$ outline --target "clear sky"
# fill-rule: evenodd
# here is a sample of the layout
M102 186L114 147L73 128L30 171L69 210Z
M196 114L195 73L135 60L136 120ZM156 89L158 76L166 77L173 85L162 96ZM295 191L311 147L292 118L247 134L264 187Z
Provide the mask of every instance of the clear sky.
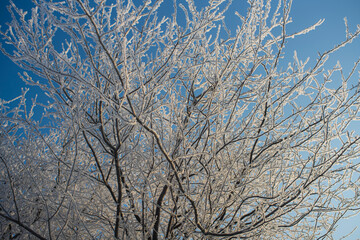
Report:
M288 33L298 31L315 23L320 19L325 19L323 25L306 35L293 40L289 40L285 52L288 54L286 59L292 60L293 51L297 50L299 59L304 60L308 57L312 59L309 63L313 63L317 56L317 52L324 52L345 39L345 34L344 17L347 17L351 32L355 30L357 24L360 24L360 0L293 0L292 13L293 24L288 25ZM25 86L16 73L23 71L3 55L0 53L0 98L7 100L14 98L21 94L21 88ZM346 73L350 70L354 63L360 56L360 39L358 39L349 46L342 49L331 57L328 66L335 64L339 59ZM343 220L338 229L338 234L334 235L337 240L340 234L349 232L352 227L360 226L360 215L359 217ZM9 0L0 0L0 24L3 25L10 20L10 16L5 6L9 4ZM22 8L29 9L31 2L30 0L12 0L15 4ZM239 6L246 6L246 0L233 0L233 4ZM352 237L347 239L360 239L360 229ZM32 91L29 97L33 96L36 91ZM355 75L357 79L353 81L358 81L360 75ZM194 0L197 1L206 1L204 0ZM171 0L164 0L166 2ZM360 132L360 125L358 128Z
M326 19L322 26L306 35L293 40L289 40L286 50L288 60L292 59L293 50L296 48L299 58L304 60L309 57L314 60L316 59L316 53L325 51L341 41L345 39L345 29L343 20L346 15L351 29L354 30L357 24L360 24L360 0L293 0L292 14L293 23L288 25L289 29L288 32L296 31L315 23L320 19ZM16 65L7 59L4 55L0 54L0 68L1 72L0 79L0 98L8 100L21 94L21 87L25 86L18 76L18 72L23 72ZM358 56L360 56L360 43L359 39L349 47L340 51L331 58L334 64L338 58L343 64L345 70L349 70ZM4 26L10 19L10 15L6 8L10 0L0 0L0 25ZM28 9L32 6L31 0L13 0L14 3L21 8ZM246 6L246 0L233 0L233 4L241 7Z

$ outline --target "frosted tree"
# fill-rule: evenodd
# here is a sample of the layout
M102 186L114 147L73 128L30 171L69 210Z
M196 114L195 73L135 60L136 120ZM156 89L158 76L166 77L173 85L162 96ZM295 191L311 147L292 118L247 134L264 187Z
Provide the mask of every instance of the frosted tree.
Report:
M355 213L359 203L359 135L348 130L349 124L359 119L359 93L352 77L358 68L358 60L349 75L344 75L340 63L326 71L326 62L330 54L353 41L360 33L360 27L353 33L348 31L343 42L326 52L320 53L314 65L303 62L294 54L292 62L284 62L284 48L287 40L315 29L322 21L306 29L293 33L287 31L292 1L248 0L249 6L246 14L238 14L237 28L228 28L224 19L231 3L225 0L212 0L202 7L192 0L173 1L167 17L160 16L163 1L101 0L33 0L34 6L30 15L11 4L12 22L6 27L2 27L2 52L27 72L21 75L26 83L47 95L49 102L26 101L26 91L18 98L8 102L2 100L0 106L0 226L2 238L43 239L226 239L234 238L265 239L331 239L339 220L347 214ZM43 118L34 118L34 110L44 108Z

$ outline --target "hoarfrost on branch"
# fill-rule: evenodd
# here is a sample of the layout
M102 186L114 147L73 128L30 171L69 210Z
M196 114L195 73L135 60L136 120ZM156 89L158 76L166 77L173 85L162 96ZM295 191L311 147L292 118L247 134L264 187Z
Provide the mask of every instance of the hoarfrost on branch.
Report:
M287 31L290 15L291 1L286 0L277 2L250 0L246 14L238 15L237 28L225 26L232 4L225 0L211 1L201 9L193 0L175 1L168 17L160 17L163 1L146 1L139 5L138 1L82 0L51 1L47 0L34 0L35 7L27 14L11 3L12 23L1 29L3 53L28 72L21 76L30 86L37 86L49 99L48 103L37 103L45 109L41 121L34 116L36 101L29 105L25 100L26 88L20 97L12 102L0 101L0 161L0 226L3 237L51 239L225 239L233 238L268 239L331 239L338 220L358 207L359 135L348 130L349 123L359 120L359 93L351 78L357 70L358 60L348 76L343 74L340 63L326 71L326 61L331 53L353 41L360 33L360 28L351 34L346 24L345 40L330 50L320 54L314 64L301 61L295 52L293 62L284 63L284 50L287 40L317 28L323 20L304 30L293 33Z

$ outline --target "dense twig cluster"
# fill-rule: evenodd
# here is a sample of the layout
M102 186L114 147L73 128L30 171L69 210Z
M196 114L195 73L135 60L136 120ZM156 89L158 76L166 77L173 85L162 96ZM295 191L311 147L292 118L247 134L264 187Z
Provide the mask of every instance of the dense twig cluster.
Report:
M231 3L224 0L214 0L199 11L193 0L174 2L171 16L158 19L162 1L145 1L140 6L136 1L84 0L36 0L30 17L13 5L9 8L14 18L2 35L7 45L3 52L21 67L36 75L35 80L29 75L22 76L28 84L40 87L50 100L45 107L44 122L35 121L25 101L25 93L18 99L19 107L9 109L6 102L1 101L0 158L0 226L3 236L34 236L41 239L226 239L233 237L260 239L319 239L331 236L337 221L348 211L358 204L358 168L359 136L348 131L348 125L358 118L359 94L349 82L358 62L349 76L344 76L335 87L329 83L341 68L339 64L325 74L323 67L330 53L349 43L360 34L360 28L353 34L348 32L345 41L319 56L315 66L309 67L294 55L294 61L285 68L280 66L286 40L314 29L320 22L297 33L287 33L286 27L290 20L291 1L280 1L276 4L259 0L249 0L249 9L244 16L239 15L239 23L234 35L224 26L224 15Z

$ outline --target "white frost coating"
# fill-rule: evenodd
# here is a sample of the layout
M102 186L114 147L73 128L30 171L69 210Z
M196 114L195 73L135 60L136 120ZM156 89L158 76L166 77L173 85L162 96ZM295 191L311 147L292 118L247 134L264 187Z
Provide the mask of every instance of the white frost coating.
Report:
M36 7L28 17L12 3L13 22L3 32L2 51L17 64L33 74L23 74L24 81L41 89L51 100L46 104L36 103L26 104L26 92L12 101L0 100L0 232L5 239L15 235L19 238L65 239L228 239L232 237L254 239L304 239L331 238L338 220L359 205L359 135L347 130L350 123L359 119L359 86L351 84L350 78L358 69L358 60L349 76L343 75L340 63L326 71L324 66L330 54L358 37L360 30L350 33L346 22L346 40L318 57L311 67L294 53L293 62L284 63L283 57L286 40L313 30L325 20L296 33L287 33L286 26L290 21L291 1L280 1L271 11L271 1L251 0L246 16L240 16L238 30L231 34L224 25L224 11L231 6L227 0L213 0L203 10L192 0L173 2L174 12L168 13L169 18L157 16L166 1L148 1L142 6L139 1L77 0L57 1L35 0ZM34 121L35 104L46 107L42 121Z

